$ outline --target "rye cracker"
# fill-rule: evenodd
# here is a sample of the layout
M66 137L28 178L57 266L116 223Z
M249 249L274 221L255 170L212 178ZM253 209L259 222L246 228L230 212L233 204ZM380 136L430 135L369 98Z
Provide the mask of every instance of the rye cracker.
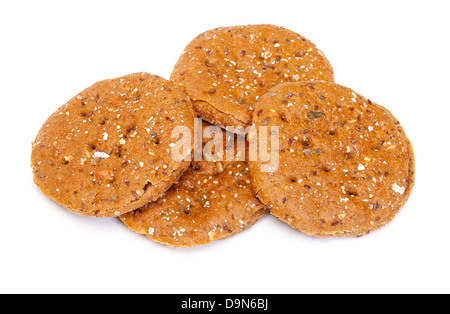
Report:
M326 57L311 41L290 30L272 25L255 25L227 27L218 28L204 32L189 43L174 68L171 79L182 87L192 100L197 114L205 120L225 128L229 126L248 127L251 123L255 104L261 96L274 86L282 83L294 81L313 81L317 80L334 81L333 69Z
M176 139L171 139L171 131L177 126L184 126L193 129L195 115L190 101L186 94L171 82L160 77L146 73L138 73L99 82L78 94L54 113L41 128L32 146L32 154L31 159L35 182L42 192L74 213L87 216L106 217L117 216L136 209L157 198L173 184L189 165L189 161L175 161L171 155L171 145Z
M264 96L256 106L253 122L257 126L280 126L279 169L272 172L262 172L260 161L250 162L249 166L253 184L258 197L262 202L271 207L271 213L283 221L309 235L320 237L352 237L364 235L380 228L392 220L410 196L414 183L414 155L412 146L396 118L387 110L350 89L334 83L325 82L307 83L286 83L276 87Z

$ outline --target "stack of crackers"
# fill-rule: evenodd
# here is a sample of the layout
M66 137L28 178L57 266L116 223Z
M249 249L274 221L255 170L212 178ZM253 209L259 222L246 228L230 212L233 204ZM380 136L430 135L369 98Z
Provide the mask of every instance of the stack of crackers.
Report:
M380 228L391 221L408 199L414 184L414 155L412 146L396 118L386 109L348 88L335 83L333 69L326 57L311 41L292 31L272 25L250 25L214 29L201 34L190 42L176 64L169 80L147 73L138 73L99 82L81 92L56 111L44 124L33 143L31 159L35 182L44 194L72 212L83 216L102 217L117 217L132 230L171 247L192 247L227 238L248 229L268 213L308 235L318 237L360 237Z

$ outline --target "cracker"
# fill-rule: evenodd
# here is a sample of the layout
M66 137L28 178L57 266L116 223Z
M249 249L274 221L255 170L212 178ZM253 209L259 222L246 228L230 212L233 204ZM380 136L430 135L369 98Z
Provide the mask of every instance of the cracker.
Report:
M190 167L176 183L158 200L130 213L120 216L121 221L134 231L145 235L151 239L171 247L192 247L231 237L249 228L268 213L268 209L254 196L246 161L209 161L205 159L201 161L193 161Z
M256 106L253 122L257 127L263 125L280 127L279 168L273 172L261 172L261 161L250 162L249 166L253 184L259 199L271 208L271 213L283 221L309 235L320 237L352 237L361 236L378 229L391 221L410 196L414 183L414 155L412 146L399 123L389 111L347 88L334 83L324 82L308 83L286 83L276 87L264 96Z
M182 87L192 100L197 114L205 120L220 126L224 128L228 126L237 126L248 127L251 123L255 102L271 88L281 83L295 81L312 81L317 80L334 81L333 69L323 53L310 41L295 32L279 27L271 25L250 25L246 26L224 27L210 30L196 37L185 49L173 71L171 79Z
M192 129L195 116L191 103L187 96L172 83L160 77L146 73L137 73L119 78L99 82L84 90L55 112L42 127L33 144L31 159L35 182L42 192L71 211L80 215L102 217L113 217L136 209L157 198L174 183L189 165L189 161L177 161L172 158L170 147L175 139L171 139L171 131L177 126L185 126Z

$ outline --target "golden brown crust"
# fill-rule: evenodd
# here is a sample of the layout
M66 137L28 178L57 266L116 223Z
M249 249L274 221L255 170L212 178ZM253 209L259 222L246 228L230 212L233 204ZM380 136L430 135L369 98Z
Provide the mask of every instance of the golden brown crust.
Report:
M251 124L254 106L258 99L272 87L285 82L318 80L333 81L334 76L332 67L321 51L311 42L303 37L289 30L271 25L250 25L246 26L222 27L205 32L197 37L188 45L175 66L170 78L181 86L193 101L196 112L204 119L225 128L229 126L241 126L245 128Z
M146 73L137 73L119 78L99 82L83 91L55 112L42 127L33 145L31 159L36 183L43 193L76 214L100 217L112 217L134 210L157 198L174 183L190 164L186 161L177 162L171 157L170 144L176 140L171 138L171 132L174 127L182 125L192 129L195 116L191 103L187 96L172 83L162 78Z
M268 213L268 209L255 198L250 181L247 164L243 161L193 161L188 171L158 200L130 213L120 216L121 220L132 230L145 235L153 240L172 247L192 247L206 244L216 240L225 239L235 235L247 229Z
M318 82L283 84L273 89L257 103L253 121L257 127L263 125L280 127L280 168L273 173L264 173L260 171L261 162L250 162L249 166L253 183L259 199L264 203L271 206L271 212L281 220L309 235L320 237L328 237L361 236L380 228L392 220L408 199L414 184L414 155L412 146L399 123L389 111L347 88L334 83Z

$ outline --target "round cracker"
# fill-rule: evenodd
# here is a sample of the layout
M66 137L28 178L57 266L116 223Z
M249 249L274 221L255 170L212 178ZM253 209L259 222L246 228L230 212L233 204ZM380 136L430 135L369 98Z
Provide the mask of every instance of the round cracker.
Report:
M137 73L119 78L99 82L84 90L55 112L42 127L33 145L31 158L35 182L42 192L74 213L87 216L112 217L134 210L157 198L170 187L189 166L189 161L175 161L171 155L171 131L177 126L185 126L192 130L195 116L191 103L187 96L171 82L160 77L145 73Z
M145 235L151 239L171 247L193 247L207 244L213 241L229 238L249 228L268 213L268 209L255 197L250 180L249 172L246 161L218 161L204 159L200 161L193 161L190 167L172 187L158 200L130 213L120 216L121 221L134 231Z
M249 166L253 184L258 197L262 202L271 207L271 213L283 221L309 235L320 237L330 237L361 236L378 229L391 221L408 199L414 184L414 155L412 146L399 123L389 111L347 88L334 83L318 82L314 83L290 83L277 86L264 96L256 106L253 122L256 126L280 126L279 167L275 172L261 172L263 163L259 161L250 162Z
M185 49L174 69L170 79L181 86L193 101L194 108L199 116L208 121L224 128L228 126L241 126L245 128L251 124L254 106L258 99L271 88L281 83L295 81L311 81L315 80L334 81L333 69L323 53L310 41L295 32L279 27L271 25L251 25L247 26L224 27L210 30L196 37Z

